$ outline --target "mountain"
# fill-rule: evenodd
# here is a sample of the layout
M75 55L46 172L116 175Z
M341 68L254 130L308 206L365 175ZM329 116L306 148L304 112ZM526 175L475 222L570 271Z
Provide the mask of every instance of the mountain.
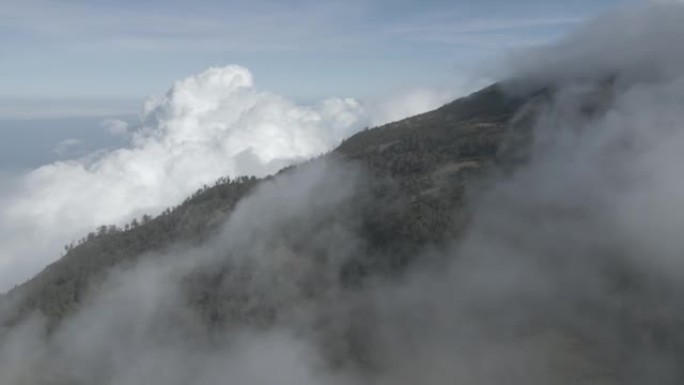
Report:
M372 240L372 249L390 249L403 250L407 247L418 247L432 241L444 240L459 233L462 219L445 213L456 212L462 208L467 181L480 174L494 162L508 122L524 102L504 96L499 86L495 85L470 96L450 103L434 111L364 131L349 138L331 153L313 162L333 157L356 162L373 176L377 196L373 210L378 211L365 218L365 231ZM88 235L85 241L72 249L62 258L45 269L33 279L9 292L9 297L21 297L21 315L38 310L54 323L77 308L79 301L90 286L103 280L108 270L115 266L133 261L148 253L170 247L179 241L200 244L228 218L235 205L261 183L270 179L258 180L253 177L241 177L234 180L222 179L196 192L177 207L166 211L154 219L147 217L128 231L112 230L104 227ZM387 265L403 265L405 257L397 256L383 263ZM357 267L371 262L360 260ZM292 172L292 167L280 173Z
M80 334L97 341L112 329L126 342L129 334L147 342L172 340L171 349L224 346L226 336L286 330L312 344L327 372L358 377L353 383L413 383L421 378L430 384L457 378L465 383L642 383L647 378L661 378L665 384L681 379L681 370L670 364L684 353L681 313L655 299L672 289L617 257L607 245L587 246L586 257L569 258L559 242L530 243L532 238L564 239L573 233L555 224L574 223L583 211L547 203L510 204L512 187L499 181L524 177L534 149L533 130L560 97L553 87L517 94L500 83L429 112L358 133L344 141L333 152L266 178L223 178L154 218L146 217L123 229L104 226L67 251L61 259L3 297L5 335L41 314L50 352L84 352L72 344ZM57 381L38 376L28 383L113 383L124 369L111 367L111 357L94 361L108 370L79 377L78 364L48 355L38 360ZM577 111L582 120L591 121L605 115L612 102L611 81L583 93ZM511 255L494 252L499 243L511 246ZM138 310L138 297L152 299ZM87 334L96 323L103 330ZM534 194L533 178L528 193Z

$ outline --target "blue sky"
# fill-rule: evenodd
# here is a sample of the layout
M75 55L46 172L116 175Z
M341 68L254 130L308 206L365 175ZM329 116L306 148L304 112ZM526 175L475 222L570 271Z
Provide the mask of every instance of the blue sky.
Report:
M613 6L635 2L630 0L521 1L499 0L458 1L434 0L297 0L287 1L259 0L245 1L193 0L6 0L0 8L0 40L3 50L0 60L0 112L17 109L16 104L29 105L33 101L57 100L55 105L69 111L84 106L83 101L113 101L111 113L120 112L117 106L144 99L147 95L162 93L176 80L214 65L239 64L253 71L258 86L298 100L314 100L333 95L362 97L408 86L429 86L472 75L480 65L516 47L544 42L561 36L578 22Z

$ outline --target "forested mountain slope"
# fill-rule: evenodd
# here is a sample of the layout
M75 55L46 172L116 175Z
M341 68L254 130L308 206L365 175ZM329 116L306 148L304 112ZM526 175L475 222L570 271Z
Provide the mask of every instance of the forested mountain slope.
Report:
M172 384L219 383L245 368L225 366L238 353L276 369L303 345L313 356L304 366L326 377L318 383L412 383L611 384L678 383L684 375L676 362L684 356L684 310L677 300L681 287L638 262L644 252L614 230L619 228L604 211L611 208L611 194L594 192L594 185L624 188L627 179L613 172L593 178L593 170L626 164L637 145L622 138L607 146L576 147L581 130L598 128L614 105L613 85L612 81L564 94L551 88L516 94L497 84L424 114L357 133L330 153L267 178L221 179L155 218L146 217L122 229L103 227L87 237L37 276L3 296L1 343L17 344L30 353L29 369L16 375L27 384L141 383L148 377L165 384L157 369L174 374ZM27 328L39 342L14 336ZM589 174L568 172L568 167L586 166ZM536 131L537 127L558 127L558 134ZM269 362L273 350L285 355Z
M357 162L372 175L374 195L371 212L366 212L364 232L371 241L373 249L385 255L392 250L392 259L379 262L384 266L401 266L416 247L457 235L466 214L458 212L463 204L466 182L494 162L508 122L524 102L505 95L496 84L470 96L450 103L434 111L359 133L344 141L335 151L323 158L339 158ZM54 322L76 309L85 291L92 285L103 280L108 269L135 260L145 253L160 251L177 243L184 242L199 244L211 235L216 226L225 221L238 201L262 181L252 178L242 177L234 180L224 179L195 193L180 205L152 219L148 217L134 223L126 230L104 227L88 235L82 243L68 250L67 254L28 282L10 291L9 296L21 298L21 315L38 310ZM363 270L365 265L378 262L360 259L348 268Z

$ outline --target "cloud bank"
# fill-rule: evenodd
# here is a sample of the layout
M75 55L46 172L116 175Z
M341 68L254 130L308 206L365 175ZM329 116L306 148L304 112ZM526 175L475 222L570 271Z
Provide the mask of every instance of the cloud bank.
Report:
M144 213L153 214L178 203L197 189L223 176L269 175L284 167L327 152L349 136L366 126L380 124L434 108L448 101L460 90L448 89L433 92L425 89L407 90L385 99L364 103L352 98L331 98L312 105L301 105L279 95L257 89L250 70L238 66L215 67L179 81L164 95L150 98L144 105L140 127L130 127L124 122L109 120L103 122L103 128L112 134L129 137L130 146L113 151L92 153L77 159L62 161L41 167L20 178L17 188L4 190L0 205L0 289L20 282L57 257L62 245L103 224L121 224Z
M677 47L676 42L684 38L684 30L679 27L684 21L684 5L680 1L659 4L641 5L619 9L601 16L585 24L576 32L557 43L531 49L518 51L502 64L503 78L515 77L521 79L521 83L534 81L538 84L561 83L603 80L613 77L618 81L625 78L628 82L647 81L658 79L665 80L679 77L684 63L684 53Z

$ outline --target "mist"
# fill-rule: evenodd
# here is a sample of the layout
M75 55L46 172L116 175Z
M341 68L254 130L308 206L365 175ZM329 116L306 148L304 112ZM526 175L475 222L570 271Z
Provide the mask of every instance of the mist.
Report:
M407 270L394 276L376 275L351 284L339 273L349 261L370 257L360 218L373 202L373 178L361 165L331 157L317 159L262 182L251 195L241 201L218 231L201 245L178 244L168 251L143 256L136 262L113 268L104 284L92 290L80 309L49 332L39 314L0 334L0 382L8 384L36 383L169 384L447 384L680 384L684 378L680 363L684 348L682 295L684 188L679 169L684 162L684 69L676 46L684 32L684 6L673 4L641 6L617 11L590 22L562 42L511 58L510 91L515 94L543 87L511 123L507 140L525 144L514 154L515 166L496 167L468 193L469 222L460 238L418 250ZM516 125L531 120L529 128Z
M337 289L335 268L357 250L354 241L352 211L348 223L336 214L355 205L351 201L360 176L354 169L320 162L265 184L239 205L217 235L198 248L179 246L164 255L149 255L135 265L113 270L106 282L85 301L88 305L61 325L49 339L44 339L44 326L39 316L3 334L0 355L0 377L3 383L65 383L158 384L275 383L294 384L333 383L332 374L323 371L323 361L313 345L314 298L306 298L305 286L315 285L319 290L314 297L331 298ZM212 331L207 325L201 311L191 305L196 279L223 269L229 269L220 282L217 309L241 314L244 322L227 331ZM260 309L278 314L278 321L266 327L258 313ZM320 222L334 218L335 226L320 227ZM248 303L234 304L243 296ZM318 262L313 260L314 252L321 258Z

